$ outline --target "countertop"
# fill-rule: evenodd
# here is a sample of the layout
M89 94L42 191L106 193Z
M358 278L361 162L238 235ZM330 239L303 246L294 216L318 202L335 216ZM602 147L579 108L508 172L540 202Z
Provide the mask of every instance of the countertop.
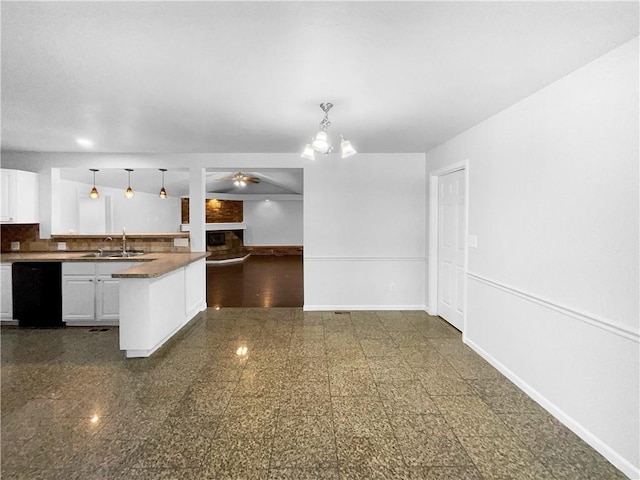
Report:
M127 258L117 257L86 257L93 252L83 251L78 252L64 251L55 252L0 253L0 262L6 263L17 262L112 262L136 262L136 265L111 275L115 278L153 278L158 277L209 256L210 252L168 253L152 252Z
M146 239L169 238L189 238L189 232L159 232L153 233L149 232L143 233L128 233L127 231L126 236L129 239ZM122 232L116 232L112 233L92 234L52 234L51 238L55 240L78 239L94 239L103 240L107 237L118 238L122 237Z

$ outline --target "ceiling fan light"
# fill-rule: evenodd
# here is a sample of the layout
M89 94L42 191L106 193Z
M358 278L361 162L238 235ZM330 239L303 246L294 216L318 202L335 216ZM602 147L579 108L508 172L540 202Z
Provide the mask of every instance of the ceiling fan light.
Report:
M342 139L341 144L342 159L352 156L358 152L356 151L348 140Z
M310 160L315 160L314 151L314 150L311 144L307 144L302 154L301 153L301 157Z
M328 138L327 132L323 131L319 131L314 138L312 145L313 149L317 151L323 152L327 151L329 147Z

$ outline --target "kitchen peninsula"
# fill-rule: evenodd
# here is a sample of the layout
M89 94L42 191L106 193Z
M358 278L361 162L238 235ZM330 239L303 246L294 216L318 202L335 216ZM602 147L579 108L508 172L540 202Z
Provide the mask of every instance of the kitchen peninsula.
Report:
M209 253L166 253L162 252L148 253L126 258L102 257L86 251L71 252L67 251L6 253L0 254L0 262L7 264L15 262L59 262L65 264L88 264L95 265L112 264L117 261L126 260L126 268L111 273L111 277L119 281L119 323L120 349L125 351L127 357L148 357L176 333L198 313L206 309L206 274L205 259Z
M155 254L156 258L149 262L134 266L123 271L115 273L111 276L120 280L120 349L126 351L127 357L148 357L192 319L196 314L206 309L206 269L205 260L209 253L176 253L172 254Z

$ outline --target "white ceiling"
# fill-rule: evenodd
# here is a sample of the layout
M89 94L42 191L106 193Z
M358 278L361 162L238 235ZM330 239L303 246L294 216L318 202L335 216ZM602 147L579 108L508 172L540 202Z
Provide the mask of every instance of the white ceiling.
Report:
M589 2L67 2L2 2L2 149L32 151L159 152L298 152L305 145L323 116L318 104L326 100L336 104L330 115L334 129L343 132L360 152L424 152L638 35L638 2ZM82 147L75 141L79 136L94 141L94 147Z

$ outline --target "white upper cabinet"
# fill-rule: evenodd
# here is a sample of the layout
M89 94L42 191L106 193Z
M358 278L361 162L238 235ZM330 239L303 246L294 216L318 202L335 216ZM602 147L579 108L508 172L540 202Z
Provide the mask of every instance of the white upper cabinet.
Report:
M0 223L39 223L38 206L38 173L16 170L0 169Z

